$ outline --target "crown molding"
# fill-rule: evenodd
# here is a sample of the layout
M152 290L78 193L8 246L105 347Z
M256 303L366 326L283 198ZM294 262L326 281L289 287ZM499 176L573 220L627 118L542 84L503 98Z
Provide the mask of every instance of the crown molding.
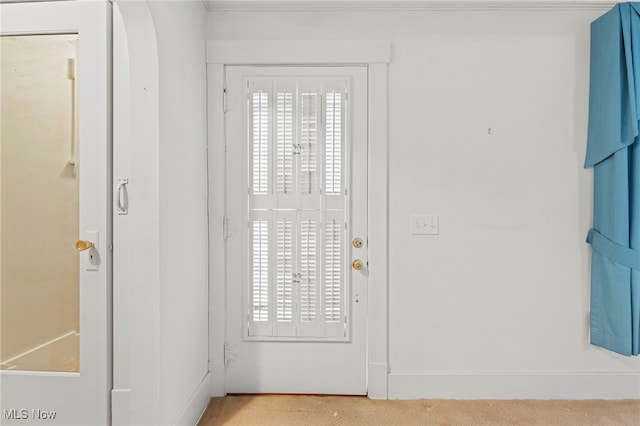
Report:
M615 6L617 2L594 0L463 0L350 0L204 0L208 10L218 12L245 12L249 11L282 12L327 11L378 11L382 12L389 11L553 11L590 10L605 11Z

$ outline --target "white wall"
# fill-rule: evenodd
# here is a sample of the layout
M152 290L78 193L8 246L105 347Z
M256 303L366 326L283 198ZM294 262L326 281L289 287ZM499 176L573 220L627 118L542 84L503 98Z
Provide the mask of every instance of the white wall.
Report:
M160 203L160 397L159 414L160 424L174 424L208 372L208 253L206 134L206 80L205 69L206 9L201 1L170 2L153 1L149 4L156 30L159 65L160 168L159 173Z
M584 240L591 223L592 173L583 169L588 105L589 23L604 11L572 11L338 12L209 12L208 33L209 40L363 39L392 41L392 56L389 77L389 398L599 398L640 397L640 361L606 352L588 344L589 278L590 251ZM437 236L409 236L409 218L412 213L439 213L441 233Z
M114 178L128 177L129 215L114 215L114 389L112 399L114 425L143 425L194 424L209 400L208 364L208 275L205 52L206 12L201 1L179 2L144 2L123 0L116 3L114 18Z

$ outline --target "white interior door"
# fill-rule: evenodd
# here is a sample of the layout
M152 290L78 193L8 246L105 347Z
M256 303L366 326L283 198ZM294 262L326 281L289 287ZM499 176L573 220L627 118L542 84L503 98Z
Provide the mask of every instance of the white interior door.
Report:
M2 424L49 424L72 425L109 424L109 398L111 370L110 349L110 278L111 262L110 195L110 38L111 4L106 1L0 3L1 20L2 114L0 149L0 228L1 344L0 399Z
M226 70L226 147L227 157L226 232L227 254L226 393L297 393L366 394L367 231L367 124L366 67L250 67L228 66Z

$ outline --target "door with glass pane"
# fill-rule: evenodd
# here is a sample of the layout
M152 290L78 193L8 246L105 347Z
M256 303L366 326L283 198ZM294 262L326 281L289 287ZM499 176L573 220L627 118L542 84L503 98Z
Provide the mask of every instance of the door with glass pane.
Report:
M108 423L110 376L108 323L110 258L109 199L109 155L110 98L108 50L110 11L109 2L1 3L0 69L0 111L0 403L2 424L40 424L87 425Z
M367 202L366 67L226 67L227 194L226 199L227 284L226 392L366 394L366 315L367 299L366 256Z

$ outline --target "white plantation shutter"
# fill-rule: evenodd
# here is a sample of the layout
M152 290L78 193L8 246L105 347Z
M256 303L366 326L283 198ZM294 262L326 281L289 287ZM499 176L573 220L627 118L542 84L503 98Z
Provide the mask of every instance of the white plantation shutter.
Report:
M342 266L342 248L343 224L334 218L325 221L324 260L325 281L324 290L324 311L325 321L331 322L340 321L342 314L342 276L341 272Z
M266 194L269 186L269 154L270 148L269 103L269 93L261 90L252 94L251 101L252 115L253 119L251 122L251 166L251 185L252 193L257 194Z
M286 91L277 93L277 104L276 108L277 112L276 118L277 122L276 138L277 148L277 193L289 193L293 191L293 155L294 133L294 120L293 115L294 99L295 93Z
M316 321L317 315L318 267L317 257L318 251L318 224L316 220L308 219L301 220L300 269L300 321L305 322Z
M320 93L308 92L302 92L300 100L301 106L300 129L300 170L299 174L300 182L300 192L303 194L311 194L318 191L317 176L317 150L318 140L319 104Z
M275 338L340 339L346 337L348 319L346 315L348 269L345 265L347 188L344 176L345 169L346 80L290 79L257 79L247 80L248 96L249 197L250 251L250 270L248 308L248 336L263 339Z
M343 122L342 115L342 93L334 91L326 93L326 104L325 113L326 117L325 156L326 160L325 173L325 187L328 194L340 193L342 190L342 147Z
M268 254L269 230L269 222L265 220L253 220L251 232L251 261L252 265L251 270L251 299L252 321L257 322L264 322L269 321L269 258Z
M293 261L293 222L285 217L277 221L277 231L276 274L276 317L277 321L292 321L293 297L293 281L294 281L292 260Z

